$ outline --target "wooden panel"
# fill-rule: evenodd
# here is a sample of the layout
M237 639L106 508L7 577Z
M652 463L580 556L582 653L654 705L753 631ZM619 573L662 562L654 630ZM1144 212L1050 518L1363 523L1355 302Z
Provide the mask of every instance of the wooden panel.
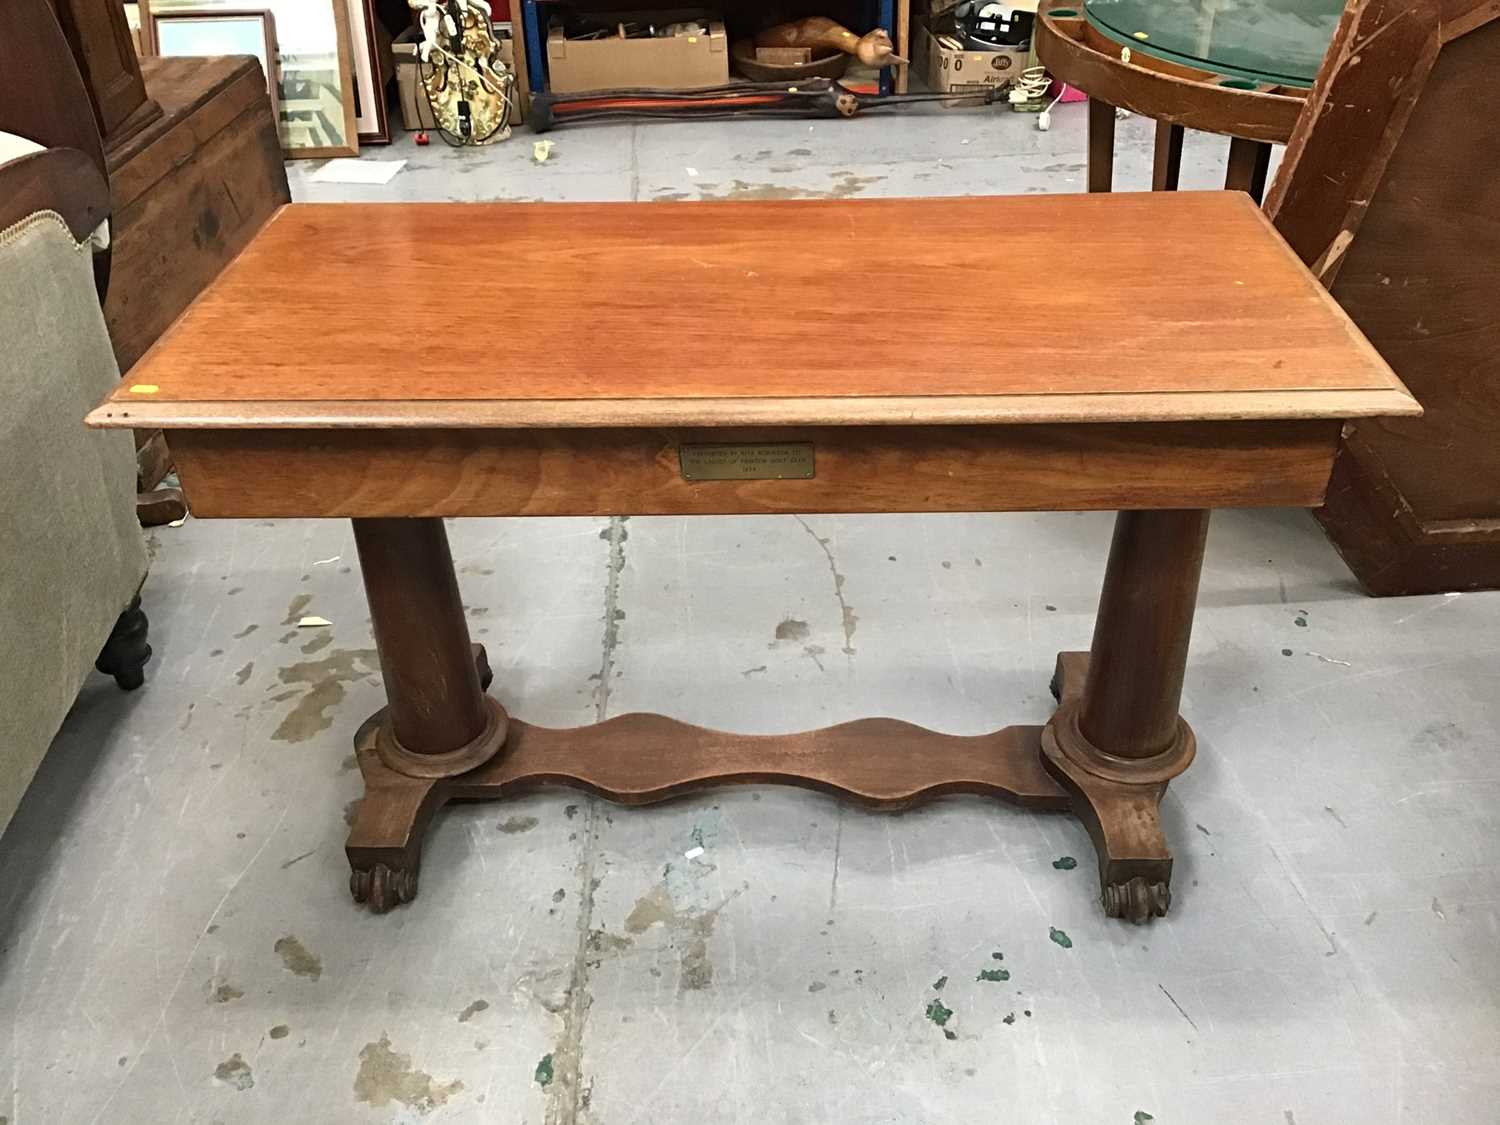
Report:
M151 57L143 60L144 72L159 103L164 106L167 119L157 127L110 153L112 190L117 208L123 210L169 173L193 157L199 147L228 126L235 119L264 100L269 106L264 76L253 58L238 56L219 57Z
M1292 243L1331 280L1333 294L1421 400L1427 412L1421 421L1389 419L1351 424L1320 521L1365 588L1376 594L1406 594L1500 586L1500 256L1500 137L1492 117L1494 77L1500 70L1500 4L1364 1L1347 12L1320 80L1313 110L1290 149L1276 187L1277 221Z
M688 400L796 397L1085 395L1358 389L1389 392L1393 410L1410 408L1393 377L1246 199L1219 193L902 200L621 204L293 205L282 211L145 359L136 380L158 387L153 402L223 403L226 418L243 402L369 401L419 404L428 401ZM885 307L926 309L919 348L864 315L870 293ZM1012 263L1068 261L1066 283L1016 286ZM452 278L470 275L487 262L485 302L452 301ZM932 301L933 292L1004 295L1005 317L979 316L971 299ZM950 230L1002 231L1008 252L997 259L987 241L936 237ZM407 331L371 325L369 309L402 308Z
M168 436L189 501L198 516L442 516L1051 510L1316 505L1324 496L1339 426L1325 422L1050 426L844 427L719 430L175 431ZM680 474L677 449L683 441L811 441L815 447L814 479L688 482Z
M160 128L148 130L111 177L116 209L114 225L114 279L105 313L121 370L126 372L288 197L284 166L263 75L252 59L180 59L146 60L172 66L147 68L147 76L170 112Z
M62 218L75 241L83 242L109 215L108 191L104 178L86 155L75 150L65 148L44 150L0 164L0 232L40 211L54 211Z
M117 0L51 0L77 65L82 74L99 131L106 149L114 147L161 115L160 109L148 97L122 3Z
M1266 203L1266 211L1289 244L1325 285L1331 285L1382 179L1438 53L1438 0L1357 0L1346 8L1308 101L1308 110L1299 120Z
M1427 409L1421 421L1395 421L1367 426L1364 441L1379 452L1390 480L1423 521L1500 517L1500 220L1500 133L1481 91L1493 90L1500 64L1499 20L1445 46L1355 242L1332 291L1395 367L1399 368Z
M88 93L54 13L46 0L10 0L0 5L0 131L14 133L47 147L68 147L83 152L94 162L102 176L107 174L98 127L89 109Z

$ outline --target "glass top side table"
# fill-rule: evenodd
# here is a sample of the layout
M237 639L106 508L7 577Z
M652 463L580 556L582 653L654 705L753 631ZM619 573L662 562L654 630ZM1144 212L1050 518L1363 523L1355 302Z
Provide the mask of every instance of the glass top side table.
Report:
M1257 83L1311 87L1344 6L1339 0L1083 0L1082 9L1086 19L1109 39L1158 58Z
M1176 188L1184 130L1190 128L1231 137L1226 188L1249 191L1258 201L1263 193L1272 143L1286 143L1342 13L1341 0L1045 0L1040 9L1036 33L1038 56L1053 77L1089 94L1089 191L1112 190L1114 112L1117 106L1156 120L1157 130L1153 190Z

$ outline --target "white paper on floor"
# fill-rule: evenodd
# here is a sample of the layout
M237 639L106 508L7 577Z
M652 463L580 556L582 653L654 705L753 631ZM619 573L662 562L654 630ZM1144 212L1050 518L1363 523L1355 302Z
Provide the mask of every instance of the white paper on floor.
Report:
M351 158L340 158L327 161L323 166L309 175L308 179L314 182L382 185L388 183L408 162L404 159L382 161Z

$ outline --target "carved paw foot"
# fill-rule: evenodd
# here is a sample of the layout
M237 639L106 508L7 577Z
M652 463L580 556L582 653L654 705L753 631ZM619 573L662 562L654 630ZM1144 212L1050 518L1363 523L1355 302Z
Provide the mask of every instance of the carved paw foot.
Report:
M1172 898L1166 882L1149 882L1143 877L1138 876L1122 883L1108 883L1103 889L1102 903L1106 916L1114 918L1124 918L1136 924L1142 924L1154 917L1166 916Z
M416 896L418 880L416 871L412 869L395 869L383 863L378 863L367 869L351 870L350 883L351 894L357 903L366 904L375 913L385 913L398 905L411 902Z

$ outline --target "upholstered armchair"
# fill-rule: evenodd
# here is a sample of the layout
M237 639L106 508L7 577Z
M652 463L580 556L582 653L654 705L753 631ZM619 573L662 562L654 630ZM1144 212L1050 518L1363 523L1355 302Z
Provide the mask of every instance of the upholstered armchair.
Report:
M128 432L87 430L81 419L120 378L100 305L107 274L108 187L93 133L93 153L57 146L59 134L51 93L78 94L49 88L65 79L33 70L31 96L0 105L0 311L0 670L0 829L4 828L91 669L111 674L125 690L140 686L149 650L138 594L147 570L147 552L136 514L134 450ZM0 79L25 38L58 32L33 23L7 27L0 17ZM73 118L77 144L90 145L89 129ZM36 128L19 135L25 110L36 113Z

